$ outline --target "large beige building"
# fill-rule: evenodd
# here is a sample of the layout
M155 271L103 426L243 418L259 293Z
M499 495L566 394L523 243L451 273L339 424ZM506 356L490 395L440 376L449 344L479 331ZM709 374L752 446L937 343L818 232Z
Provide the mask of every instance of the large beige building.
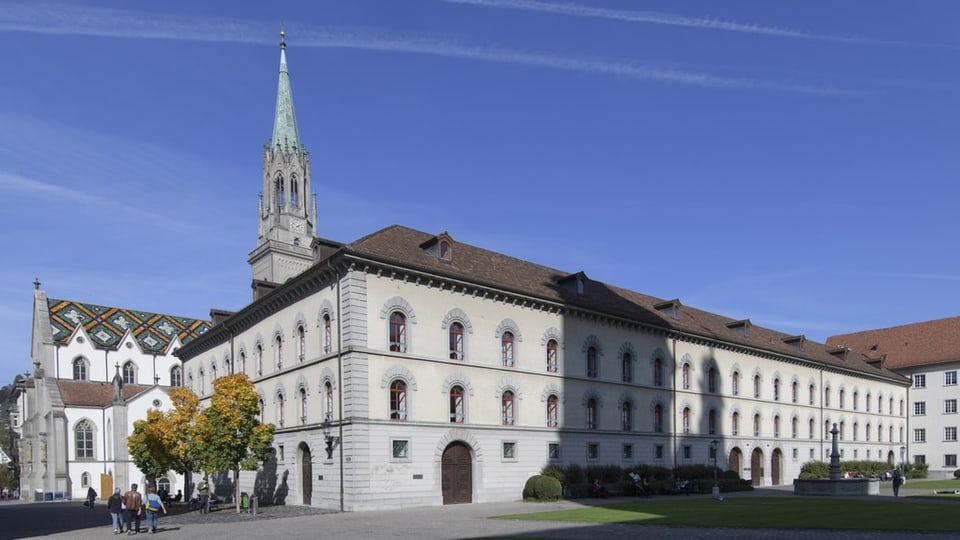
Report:
M586 272L553 269L457 241L455 235L391 226L346 244L316 238L317 216L310 206L310 161L297 132L285 54L282 50L276 122L264 159L258 242L249 259L253 273L254 301L239 311L214 320L210 331L180 348L186 384L208 400L214 377L234 371L250 375L261 397L262 421L276 424L275 458L254 475L240 477L241 488L296 504L355 510L519 499L525 480L547 464L677 465L716 462L761 486L791 482L805 461L828 457L830 426L838 425L844 459L896 460L906 434L907 378L860 354L686 306L678 300L659 299L590 279ZM711 456L711 442L717 440L719 452Z
M829 337L827 343L840 345L860 351L912 380L906 412L908 424L908 436L901 442L899 458L928 465L930 477L953 478L958 468L957 457L960 452L957 431L959 425L957 404L960 397L957 375L960 370L960 316L943 319Z

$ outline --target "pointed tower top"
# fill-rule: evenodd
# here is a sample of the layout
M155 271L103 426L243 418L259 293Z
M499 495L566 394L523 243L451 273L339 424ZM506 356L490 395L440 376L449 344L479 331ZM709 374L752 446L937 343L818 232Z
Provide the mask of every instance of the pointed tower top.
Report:
M283 150L298 153L302 150L300 145L287 66L285 54L286 45L285 40L285 32L281 29L280 36L280 45L281 51L279 77L274 128L270 147L275 151L278 146Z

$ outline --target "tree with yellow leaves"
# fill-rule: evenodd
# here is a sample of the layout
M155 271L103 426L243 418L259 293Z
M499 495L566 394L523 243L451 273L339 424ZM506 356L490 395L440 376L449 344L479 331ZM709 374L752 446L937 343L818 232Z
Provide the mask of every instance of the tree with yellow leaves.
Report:
M255 470L259 463L269 458L272 447L274 426L270 424L261 424L259 420L259 398L250 379L244 374L240 373L217 378L214 382L214 389L210 405L202 411L193 431L195 436L194 442L198 451L198 465L206 473L228 470L234 471L238 480L240 470ZM240 510L239 482L235 482L237 510Z
M153 409L148 410L146 419L134 422L133 434L128 438L128 449L132 460L147 477L153 480L164 475L171 470L181 474L186 474L195 470L199 461L199 453L195 442L199 412L199 399L190 389L176 388L169 392L173 408L165 412Z

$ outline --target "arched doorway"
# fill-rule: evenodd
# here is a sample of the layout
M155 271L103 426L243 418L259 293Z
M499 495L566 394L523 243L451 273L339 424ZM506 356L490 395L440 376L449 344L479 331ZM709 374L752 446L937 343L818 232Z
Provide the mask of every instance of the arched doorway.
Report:
M453 442L445 448L442 456L441 471L442 496L444 505L466 503L472 502L472 461L470 448L462 442Z
M752 453L751 462L751 478L753 486L761 486L763 477L763 456L762 452L759 448L755 448Z
M738 476L738 478L742 477L742 469L743 457L741 451L737 446L730 451L728 461L728 470L735 472Z
M782 451L778 448L773 450L771 461L771 481L772 485L778 485L782 484L781 473Z
M301 442L298 447L300 464L300 472L302 492L302 497L303 505L311 506L312 496L312 455L309 446L305 443Z
M887 458L887 463L892 466L895 464L895 456L893 451L889 451Z

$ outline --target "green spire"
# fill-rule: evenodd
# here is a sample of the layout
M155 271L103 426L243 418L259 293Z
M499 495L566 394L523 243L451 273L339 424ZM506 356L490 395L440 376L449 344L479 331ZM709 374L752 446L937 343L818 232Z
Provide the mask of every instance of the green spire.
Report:
M281 39L280 45L281 49L279 78L275 117L275 122L271 144L271 148L276 150L278 146L285 151L289 150L298 153L302 150L300 146L291 90L285 55L285 33L282 29L280 33Z

